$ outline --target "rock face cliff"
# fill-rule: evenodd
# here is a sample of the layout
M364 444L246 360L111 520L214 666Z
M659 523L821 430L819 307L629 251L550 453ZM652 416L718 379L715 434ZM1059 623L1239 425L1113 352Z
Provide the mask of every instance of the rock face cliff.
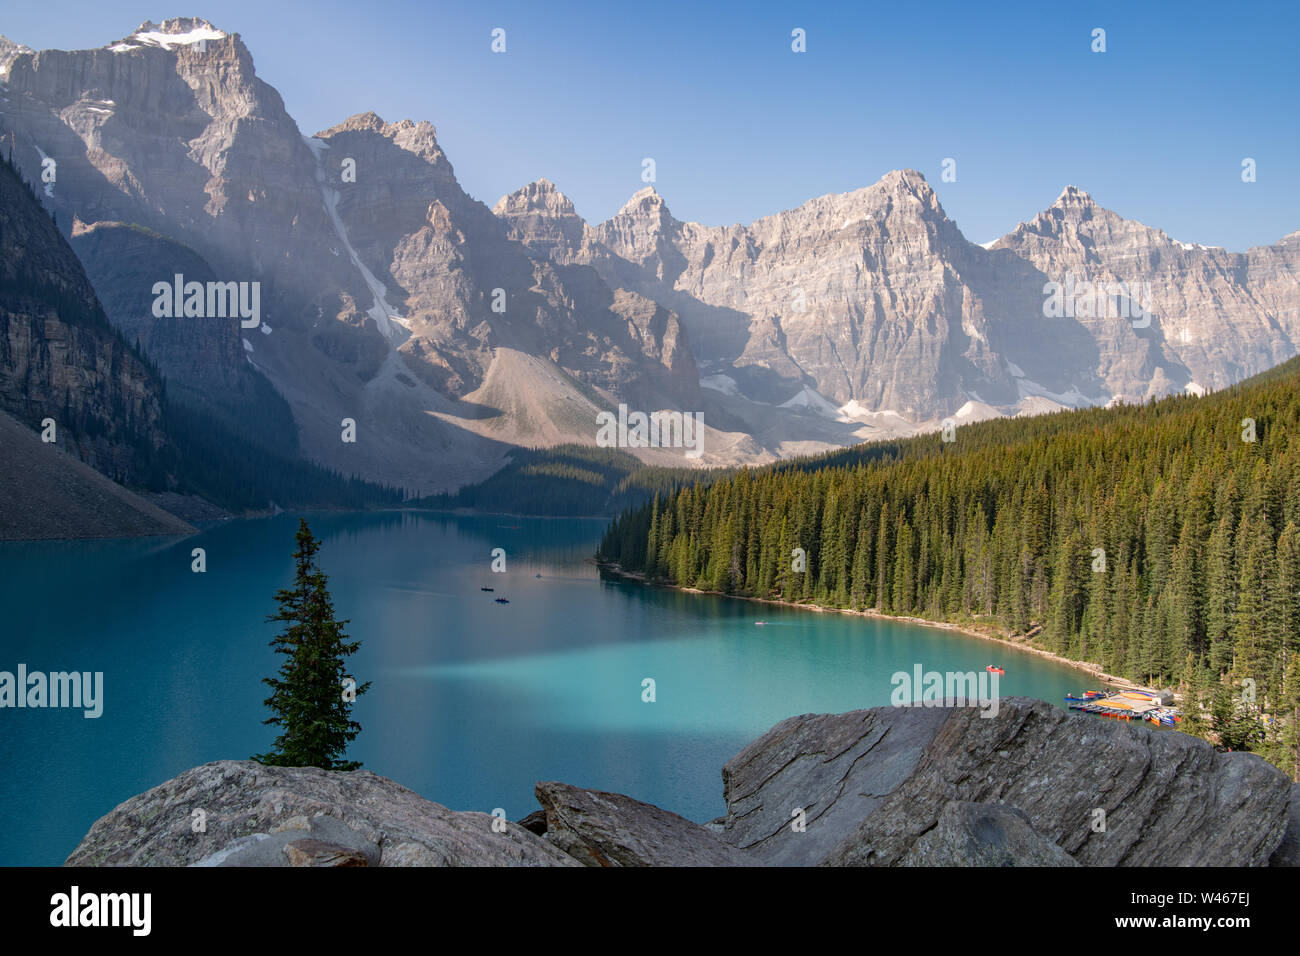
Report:
M56 445L99 471L131 484L164 487L167 480L163 468L169 441L164 430L160 380L110 324L73 251L27 185L7 162L0 161L0 409L30 428L41 428L44 421L53 419Z
M1251 753L1218 754L1207 743L1177 732L1090 719L1026 698L1010 698L988 719L976 707L879 708L836 715L805 715L785 720L754 741L723 768L726 816L702 825L626 796L548 781L535 787L542 812L498 832L485 814L453 813L371 773L348 774L230 762L204 765L128 801L97 822L67 861L72 865L458 865L719 866L808 865L931 866L1244 866L1293 865L1297 837L1290 782L1282 772ZM201 809L208 830L196 834L190 823Z
M183 275L186 282L216 282L218 274L194 249L140 226L109 222L89 224L74 221L70 241L111 322L131 342L137 342L167 381L169 399L206 410L247 437L291 455L298 447L298 432L288 405L248 358L265 337L257 329L243 330L238 316L196 318L154 314L154 284L160 277Z
M12 41L0 35L0 78L4 77L7 73L10 65L17 56L24 53L30 53L35 52L24 45Z
M1158 397L1171 391L1219 389L1267 369L1295 355L1300 336L1300 246L1295 234L1272 246L1236 253L1178 241L1159 230L1121 217L1099 206L1087 192L1069 186L1051 207L991 246L1013 251L1053 281L1066 283L1067 277L1127 290L1147 314L1134 323L1118 315L1122 297L1107 297L1108 315L1097 309L1075 309L1077 319L1096 343L1098 375L1108 394L1134 401Z
M920 172L891 171L873 186L840 195L828 195L745 226L709 227L676 219L652 187L637 192L617 215L593 228L581 221L570 203L547 199L548 184L536 184L499 202L497 210L520 238L558 261L589 261L613 284L629 287L676 310L691 334L698 364L755 399L778 404L809 388L824 400L819 410L832 416L894 411L917 423L956 413L969 401L1012 411L1152 398L1178 391L1221 388L1291 357L1300 341L1300 277L1296 236L1240 255L1188 244L1102 208L1087 194L1071 186L1043 213L987 248L966 241ZM1076 292L1064 314L1048 313L1052 282ZM1084 302L1083 290L1096 288L1100 299Z
M565 269L543 256L530 256L486 206L468 197L460 187L430 123L386 123L371 113L357 116L315 137L325 182L342 183L344 162L355 163L358 178L345 189L330 187L346 236L362 263L374 263L380 283L395 290L386 301L402 303L392 337L411 371L451 397L461 397L482 385L498 348L506 348L544 357L588 384L637 401L667 399L678 405L698 394L698 382L684 334L666 313L658 323L636 321L637 304L624 304L589 270Z
M917 421L956 410L974 394L992 403L1018 400L1012 378L997 349L998 320L1011 321L1010 302L983 296L973 272L983 264L983 251L965 241L920 173L907 170L891 173L874 186L843 195L825 196L747 226L707 227L674 219L661 197L650 188L637 193L615 217L595 228L598 241L615 256L609 268L639 292L675 302L696 342L700 361L733 378L750 396L773 402L785 401L807 385L838 407L854 401L871 410L895 410ZM690 296L692 306L673 296Z
M264 308L305 313L319 268L329 260L330 223L313 179L314 161L276 91L256 77L251 54L237 35L224 33L202 19L182 18L142 25L129 37L101 48L75 51L47 50L14 58L5 83L4 125L15 135L15 155L25 170L36 151L57 163L50 204L70 226L74 214L84 222L115 221L143 225L197 249L226 279L264 279L273 268Z

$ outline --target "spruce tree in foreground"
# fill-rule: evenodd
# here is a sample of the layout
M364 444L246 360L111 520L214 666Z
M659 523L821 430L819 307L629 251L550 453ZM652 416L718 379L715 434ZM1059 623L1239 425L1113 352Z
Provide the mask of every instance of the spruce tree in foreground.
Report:
M270 753L258 755L252 759L271 766L307 766L346 771L360 769L360 762L342 760L348 744L362 729L350 716L352 701L369 688L370 682L351 688L346 679L344 658L356 652L361 642L347 640L343 627L349 620L336 620L325 574L316 566L315 557L319 547L305 520L300 518L295 555L296 571L294 586L276 593L280 610L266 620L285 622L287 627L270 642L277 653L287 655L276 678L265 678L273 693L264 702L275 714L263 722L283 728Z

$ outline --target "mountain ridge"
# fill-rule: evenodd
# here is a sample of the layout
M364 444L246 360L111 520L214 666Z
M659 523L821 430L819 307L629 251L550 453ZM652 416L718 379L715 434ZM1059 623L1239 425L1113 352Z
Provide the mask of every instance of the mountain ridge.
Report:
M488 205L465 193L431 123L360 112L310 136L300 130L274 89L259 78L241 38L196 17L145 23L123 40L90 51L11 53L2 111L24 165L56 155L60 172L46 203L66 221L135 223L197 250L221 280L258 279L265 284L263 336L245 337L246 357L287 398L308 458L336 469L434 494L483 478L502 465L510 446L595 441L596 424L569 413L617 406L700 410L717 436L701 464L753 463L899 433L934 429L972 403L1000 415L1220 388L1295 354L1300 335L1300 243L1288 241L1233 254L1181 242L1103 209L1085 190L1069 184L1049 207L990 244L970 243L921 172L902 168L849 193L830 193L744 224L709 226L677 219L654 184L645 184L604 222L588 223L554 182L538 179ZM1104 321L1073 309L1048 317L1048 289L1079 280L1151 288L1149 322ZM504 369L533 369L536 361L553 368L558 418L513 387ZM339 442L339 421L357 420L368 439L363 452ZM475 402L485 387L510 411Z

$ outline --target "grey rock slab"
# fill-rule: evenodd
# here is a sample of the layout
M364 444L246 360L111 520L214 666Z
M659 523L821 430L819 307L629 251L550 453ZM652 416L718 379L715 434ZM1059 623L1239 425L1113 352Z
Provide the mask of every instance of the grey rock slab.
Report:
M1080 866L1069 854L1033 829L1024 812L1005 805L952 801L945 806L935 827L918 838L899 862L899 866L914 867L953 866L969 867Z
M254 865L288 865L284 846L307 838L337 844L381 865L490 866L571 866L577 862L541 838L510 822L503 833L493 832L493 817L483 813L457 812L427 800L392 781L368 771L333 772L312 768L269 767L250 761L221 761L195 767L123 803L96 822L67 860L67 865L113 866ZM195 833L195 810L202 810L202 830Z
M545 811L548 840L585 865L603 867L638 866L735 866L746 864L745 856L705 827L665 810L620 794L585 789L557 782L539 782L534 790Z
M726 804L724 839L771 865L811 865L817 863L848 838L885 797L905 781L950 712L945 708L898 708L884 707L835 715L804 715L784 720L749 745L726 764L722 771ZM803 809L806 830L794 830L794 811Z
M1286 775L1254 754L1218 752L1206 742L1179 732L1077 716L1035 699L1007 697L994 718L982 718L975 708L953 708L907 779L871 812L857 831L824 861L840 865L895 865L903 860L922 836L937 825L949 801L1007 804L1024 812L1033 828L1085 865L1118 866L1264 865L1284 838L1291 784ZM1104 811L1104 830L1093 827L1099 810Z
M1295 783L1292 788L1287 827L1282 841L1275 850L1269 861L1269 866L1285 866L1289 867L1300 866L1300 783Z

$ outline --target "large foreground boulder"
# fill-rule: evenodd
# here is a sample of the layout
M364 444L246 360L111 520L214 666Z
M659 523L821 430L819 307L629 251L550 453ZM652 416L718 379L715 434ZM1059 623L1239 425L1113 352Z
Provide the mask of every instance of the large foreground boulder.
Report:
M252 761L219 761L192 769L124 803L96 822L68 859L66 865L365 866L557 866L579 864L546 840L511 822L502 832L493 831L493 817L485 813L456 812L431 802L392 781L367 771L330 772L313 768L267 767Z
M941 823L949 803L1002 804L1020 811L1034 831L1084 865L1265 865L1286 831L1291 785L1285 774L1253 754L1216 752L1208 743L1178 732L1072 715L1037 699L1007 698L991 718L975 707L881 708L838 715L808 715L784 721L747 747L722 770L728 816L723 838L772 862L795 865L900 865L915 857L916 844ZM807 822L803 833L789 822L794 809L801 809Z
M1008 698L989 717L978 707L877 708L836 715L805 715L784 720L746 747L722 769L726 816L705 826L624 795L543 781L534 790L542 809L519 824L496 821L487 814L451 811L371 772L344 773L226 761L195 768L119 806L95 824L67 863L89 865L314 866L487 865L562 866L1192 866L1296 865L1300 836L1289 778L1252 753L1219 753L1207 743L1179 732L1073 715L1036 699Z

